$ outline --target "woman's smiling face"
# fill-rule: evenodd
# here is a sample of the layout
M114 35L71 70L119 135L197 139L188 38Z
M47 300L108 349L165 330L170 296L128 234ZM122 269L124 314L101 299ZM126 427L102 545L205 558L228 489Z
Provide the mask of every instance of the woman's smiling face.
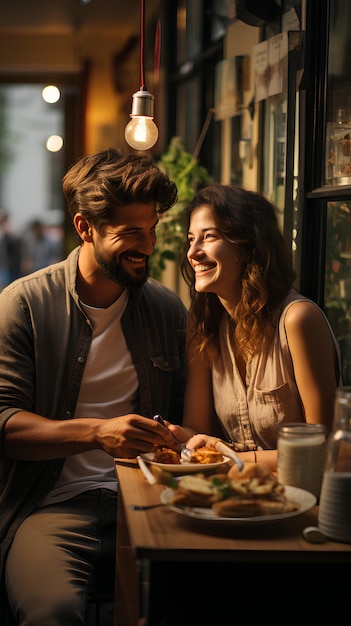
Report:
M214 293L221 299L236 303L240 297L243 271L245 265L243 252L237 244L229 242L223 235L219 227L212 208L207 205L201 205L194 209L191 215L188 233L189 248L187 254L187 258L195 273L195 291Z

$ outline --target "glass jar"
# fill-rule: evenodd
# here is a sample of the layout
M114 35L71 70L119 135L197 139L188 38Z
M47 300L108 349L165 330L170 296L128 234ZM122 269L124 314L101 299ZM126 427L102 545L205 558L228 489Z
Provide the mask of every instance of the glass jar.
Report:
M326 180L328 184L335 185L347 185L351 184L351 123L331 122L327 124L327 138L326 142L327 146L326 173Z
M327 453L325 470L323 476L319 510L319 527L326 536L337 541L351 543L351 387L340 387L336 392L333 429L327 443Z
M317 500L319 499L325 462L326 429L324 425L318 424L296 423L285 423L278 426L278 446L277 471L278 479L282 484L297 487L314 494Z

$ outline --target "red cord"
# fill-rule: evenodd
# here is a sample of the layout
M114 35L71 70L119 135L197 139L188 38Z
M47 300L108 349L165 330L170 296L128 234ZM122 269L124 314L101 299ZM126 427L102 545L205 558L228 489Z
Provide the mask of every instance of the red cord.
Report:
M161 24L160 19L158 19L156 29L155 39L154 56L154 84L157 85L159 81L160 62L161 46Z
M141 88L145 87L145 80L144 59L144 52L145 44L144 46L145 32L145 0L141 0L141 25L140 48L140 59L141 81Z

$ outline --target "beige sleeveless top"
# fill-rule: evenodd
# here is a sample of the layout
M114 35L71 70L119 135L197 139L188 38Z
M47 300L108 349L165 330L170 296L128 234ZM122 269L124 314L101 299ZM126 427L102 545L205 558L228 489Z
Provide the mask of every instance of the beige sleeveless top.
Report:
M283 303L281 319L275 333L271 339L265 338L261 350L248 361L246 369L246 388L243 383L237 367L229 336L229 321L227 317L222 323L220 330L220 343L221 353L213 365L212 372L213 391L216 412L224 430L237 450L272 449L277 448L277 426L283 422L305 422L304 414L298 390L295 381L292 362L285 330L285 320L287 311L292 304L298 301L313 302L292 289ZM335 346L335 363L336 379L341 385L341 361L339 347L329 323L325 315Z

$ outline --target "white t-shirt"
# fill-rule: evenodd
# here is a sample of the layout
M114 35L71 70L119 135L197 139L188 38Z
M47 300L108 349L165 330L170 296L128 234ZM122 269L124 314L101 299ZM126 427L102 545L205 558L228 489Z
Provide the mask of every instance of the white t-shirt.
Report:
M135 412L138 388L138 379L131 355L127 347L120 321L128 301L128 293L126 289L119 298L107 309L95 308L81 303L92 324L92 341L83 377L74 417L95 417L104 419ZM90 451L67 457L61 474L55 486L41 504L44 505L65 500L81 492L101 487L117 491L113 457L101 450Z

